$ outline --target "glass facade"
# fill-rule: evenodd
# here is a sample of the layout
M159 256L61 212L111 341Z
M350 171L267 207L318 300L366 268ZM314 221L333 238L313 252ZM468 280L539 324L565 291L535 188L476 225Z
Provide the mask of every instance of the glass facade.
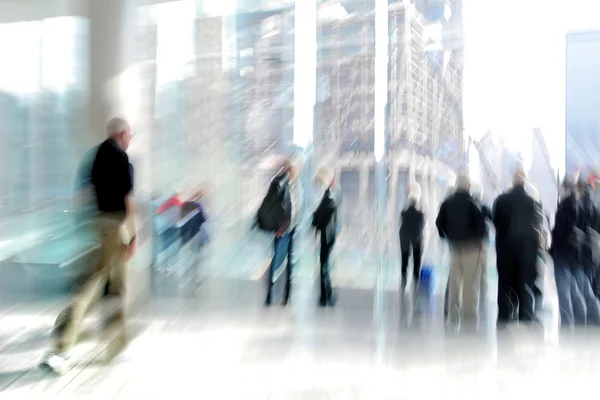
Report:
M184 0L163 2L139 0L132 29L135 40L126 82L129 86L128 107L136 135L130 154L136 168L136 187L157 207L177 193L185 200L201 189L207 193L203 201L209 220L209 243L202 266L210 273L253 280L263 275L272 251L269 238L253 230L255 212L275 171L276 158L302 154L303 214L297 237L295 274L312 277L317 269L317 245L310 227L310 215L319 198L312 185L313 173L324 164L333 167L342 190L341 229L334 256L336 285L371 289L376 283L396 289L399 277L399 214L410 191L419 190L428 222L424 264L444 271L443 249L432 226L439 204L459 169L470 168L475 179L482 182L487 203L506 187L512 167L528 153L538 186L544 188L546 204L553 203L552 183L558 167L556 146L545 143L556 122L541 121L541 106L532 107L533 118L520 118L517 131L525 134L505 145L507 125L492 98L496 93L517 92L504 83L516 68L501 79L488 79L480 72L491 68L499 41L467 41L463 50L463 8L472 14L464 23L471 38L495 37L501 28L480 25L487 8L466 0L446 2L373 0L222 1ZM71 247L76 254L92 241L80 232L82 209L77 199L78 171L85 170L86 151L85 140L89 86L89 21L79 17L58 17L32 21L0 24L0 53L13 55L0 62L0 216L0 262L49 241L60 244L38 254L43 258ZM536 103L537 97L528 92L518 104ZM463 87L470 98L463 117ZM522 116L529 113L511 105L508 110ZM465 59L471 67L463 84ZM544 32L560 36L547 25ZM76 235L77 240L55 242ZM534 76L533 68L520 75ZM543 78L532 79L541 88ZM512 31L511 40L523 35Z
M249 5L245 3L213 9L203 2L179 1L143 8L137 21L156 25L157 39L156 68L156 106L151 149L153 176L152 193L159 198L203 188L210 192L205 204L212 218L214 234L209 265L224 275L259 277L270 259L269 240L250 230L258 206L273 173L272 158L301 151L303 158L304 216L297 242L297 274L312 275L315 271L316 248L309 226L310 213L317 200L313 194L312 175L322 165L334 166L344 199L341 212L343 225L337 247L336 281L352 287L372 287L382 272L397 271L398 215L411 186L419 186L427 192L428 217L433 218L437 200L453 176L450 171L463 161L460 54L453 51L427 52L423 36L426 20L421 8L386 1L334 2L312 1ZM445 165L432 163L431 158L436 157Z
M45 20L0 24L0 52L8 56L4 57L0 67L0 120L1 144L0 221L0 259L5 260L18 254L24 249L58 235L68 235L68 231L76 228L73 198L76 183L75 174L82 151L78 138L85 131L87 50L87 24L84 19L73 17L58 17Z

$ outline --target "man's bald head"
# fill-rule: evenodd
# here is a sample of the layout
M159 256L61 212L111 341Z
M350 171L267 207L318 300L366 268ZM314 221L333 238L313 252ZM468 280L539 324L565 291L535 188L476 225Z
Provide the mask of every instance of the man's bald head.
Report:
M524 187L527 181L527 176L523 169L518 168L513 175L513 186L516 187Z
M108 122L107 127L107 136L112 139L125 151L128 149L132 136L130 127L126 120L122 118L114 118Z

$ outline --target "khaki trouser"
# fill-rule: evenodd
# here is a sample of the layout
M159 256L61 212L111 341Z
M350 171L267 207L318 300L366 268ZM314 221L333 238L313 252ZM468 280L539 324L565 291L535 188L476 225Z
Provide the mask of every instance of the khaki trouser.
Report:
M62 325L58 331L58 339L55 350L60 353L66 353L76 344L81 330L82 323L86 315L102 296L108 281L109 287L109 294L118 296L120 303L120 311L114 320L115 328L122 332L118 335L124 340L115 340L115 344L120 341L123 345L125 340L124 321L124 312L126 281L126 263L125 258L129 241L128 232L124 218L102 216L97 221L97 227L101 244L101 255L98 263L92 271L91 275L79 290L68 310L62 313L63 320L59 317L57 323Z
M455 321L459 321L462 316L476 322L479 314L479 308L480 292L482 281L482 263L485 257L483 255L483 246L479 244L470 244L468 245L453 245L451 248L451 259L449 283L449 317Z

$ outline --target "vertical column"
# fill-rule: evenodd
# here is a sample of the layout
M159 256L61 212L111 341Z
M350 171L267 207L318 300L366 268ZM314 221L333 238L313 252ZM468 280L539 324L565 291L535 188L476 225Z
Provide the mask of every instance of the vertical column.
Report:
M227 141L228 136L223 133L226 128L225 121L225 97L227 93L227 85L224 68L224 51L223 34L225 17L221 16L203 17L196 20L196 66L197 72L195 94L199 100L198 110L194 111L198 117L189 128L202 138L195 156L198 161L195 174L203 173L204 175L199 183L213 187L220 183L220 189L211 197L212 201L213 213L220 215L227 215L240 211L236 182L237 175L239 171L237 152L229 151L226 146L237 146L241 144Z
M376 315L381 316L383 305L383 296L384 288L387 283L388 271L388 259L387 250L389 245L388 240L386 221L386 209L388 196L386 182L387 169L384 157L385 153L388 89L389 35L388 30L389 16L388 9L389 5L387 0L375 0L375 62L374 139L375 172L377 223L376 243L379 243L378 254L376 288L374 306ZM378 323L384 325L382 321Z
M84 142L89 148L106 138L105 128L107 121L116 116L121 116L131 119L134 115L128 115L127 100L132 98L131 93L127 96L127 91L133 88L124 85L133 78L124 76L131 62L134 61L132 39L136 37L133 0L88 0L87 16L89 20L90 32L90 70L89 81L90 89L88 121L89 125L88 132L84 134ZM139 242L137 254L129 264L127 282L127 304L130 309L134 309L146 300L149 294L150 282L149 278L152 249L150 208L143 199L139 198L136 191L136 202L139 210L138 229ZM143 152L131 158L138 176L143 165L137 162L148 157L147 152ZM146 112L150 109L147 107L140 112ZM153 35L148 35L149 38L155 37L155 30Z
M314 119L314 109L316 102L317 28L317 0L296 0L295 4L294 45L294 120L293 143L300 147L305 148L313 141Z
M89 120L91 135L89 139L92 145L104 139L106 122L113 117L125 115L125 103L123 99L122 77L129 64L131 47L129 41L134 25L132 0L88 0L88 16L90 24L90 77Z

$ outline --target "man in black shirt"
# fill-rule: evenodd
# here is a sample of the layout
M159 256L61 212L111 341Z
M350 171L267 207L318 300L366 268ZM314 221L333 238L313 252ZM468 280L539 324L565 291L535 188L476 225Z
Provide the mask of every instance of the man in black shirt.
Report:
M118 296L121 302L121 309L112 322L118 333L109 350L109 356L115 356L125 347L127 340L124 325L124 314L123 310L125 291L126 263L134 254L137 241L133 215L135 211L132 199L133 183L133 170L126 152L131 139L130 128L126 121L118 117L109 122L107 129L108 137L99 147L92 165L91 182L95 192L98 212L97 226L101 244L101 253L99 263L91 270L91 276L83 285L73 301L58 333L57 343L52 353L47 356L42 364L60 375L67 370L68 353L77 342L84 316L101 296L108 281L110 294Z
M543 212L541 208L541 204L526 192L526 175L520 168L513 176L513 188L496 199L493 208L493 221L496 231L496 242L498 281L498 322L503 325L516 317L521 321L531 321L535 319L535 298L534 287L537 274L537 257L543 220Z

